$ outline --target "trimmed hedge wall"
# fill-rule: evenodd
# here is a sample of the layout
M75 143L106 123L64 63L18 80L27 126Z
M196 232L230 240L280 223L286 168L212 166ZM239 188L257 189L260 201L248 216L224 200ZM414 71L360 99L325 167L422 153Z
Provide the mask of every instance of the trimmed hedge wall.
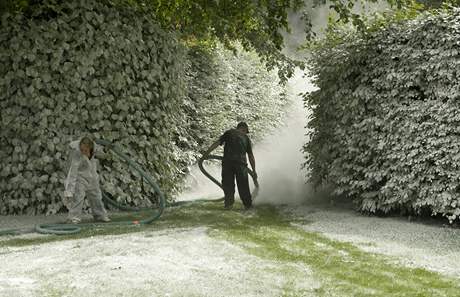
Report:
M174 141L171 131L175 126L175 115L179 113L183 89L182 75L185 52L172 34L164 31L149 18L127 7L120 8L101 1L66 1L56 10L51 11L45 6L39 8L36 18L26 18L21 15L3 16L0 32L0 86L1 130L0 134L1 150L0 213L55 213L62 208L61 198L65 164L68 153L67 143L83 134L90 134L112 141L130 149L134 158L152 173L158 179L166 192L172 191L176 167L167 164L173 157L169 145ZM138 203L141 198L140 187L135 185L133 177L120 162L112 162L109 157L104 166L111 173L105 175L104 188L114 195Z
M311 169L311 178L316 185L332 189L335 194L351 198L358 205L360 210L371 213L399 211L418 214L425 212L444 215L452 221L460 216L460 46L460 9L431 14L426 13L413 20L391 25L364 38L352 34L338 39L332 36L314 51L310 60L312 73L319 90L305 96L305 100L313 110L313 117L309 125L311 129L311 141L305 145L307 164Z
M261 132L273 124L267 121L279 117L283 101L276 92L259 91L244 97L235 95L245 93L245 88L263 81L274 90L278 90L277 80L259 65L247 73L245 77L240 70L231 72L219 71L203 80L200 73L202 69L195 69L187 50L177 39L173 33L164 31L148 16L129 7L115 4L109 1L82 0L78 1L64 1L59 6L47 5L38 7L32 17L3 15L0 29L0 147L0 214L49 214L65 211L61 199L67 164L68 143L86 133L112 141L127 149L128 153L158 180L170 200L180 189L187 166L195 161L198 151L204 148L207 137L216 137L219 129L233 124L233 113L218 104L239 106L246 120L251 121L260 104L272 104L274 117L259 120ZM102 187L120 200L137 206L146 203L145 194L150 190L143 187L141 180L110 154L101 155ZM238 61L228 51L216 49L217 53L202 53L200 63L209 69ZM241 90L222 97L212 95L207 102L201 94L221 88L223 84L232 84ZM249 65L258 59L244 53L239 61L243 65ZM230 119L219 127L220 119L228 115ZM260 98L260 103L245 103ZM244 84L240 79L249 79Z

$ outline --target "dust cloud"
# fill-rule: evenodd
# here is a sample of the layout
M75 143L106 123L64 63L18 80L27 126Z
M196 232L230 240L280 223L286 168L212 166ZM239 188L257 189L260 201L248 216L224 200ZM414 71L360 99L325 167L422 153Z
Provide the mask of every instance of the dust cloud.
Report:
M294 75L287 83L287 90L290 103L287 109L285 123L263 140L254 145L254 150L259 178L260 190L255 200L255 204L267 203L272 204L300 204L314 199L314 195L306 181L306 172L300 168L305 161L304 155L301 149L308 140L306 134L306 126L310 109L304 108L301 94L312 91L316 88L310 81L309 77L298 68ZM282 32L286 44L282 52L293 59L304 60L308 53L298 50L306 41L304 12L289 13L290 32ZM184 191L177 199L182 200L191 200L205 198L218 198L223 196L223 191L209 180L200 171L195 165L187 179L188 190ZM327 25L330 11L329 7L331 3L327 1L322 5L315 6L308 0L305 9L310 17L312 28L318 38L322 36ZM352 11L368 15L377 11L381 12L389 9L387 2L377 1L377 3L356 3ZM217 180L221 180L220 164L208 162L205 167Z
M259 177L260 190L255 200L255 204L267 203L272 204L298 204L304 202L309 189L305 182L305 172L301 170L301 165L305 160L301 149L306 140L306 129L308 110L304 108L301 93L315 89L301 70L297 70L295 74L287 83L287 92L289 100L284 124L276 129L272 134L254 145L254 153L256 160L256 166ZM178 200L190 200L206 198L216 198L224 196L222 190L205 177L195 165L187 179L187 184L190 189L179 196ZM220 164L208 162L204 167L220 181Z
M256 199L256 204L262 203L279 204L297 204L305 202L308 193L310 192L309 187L306 183L305 172L301 169L301 165L305 160L304 155L301 150L306 140L306 130L307 118L309 111L303 107L303 102L300 93L311 91L315 88L301 70L297 70L295 74L289 81L287 87L290 100L291 101L287 111L287 118L285 119L284 126L279 127L274 133L255 146L255 155L257 163L260 187L259 195Z

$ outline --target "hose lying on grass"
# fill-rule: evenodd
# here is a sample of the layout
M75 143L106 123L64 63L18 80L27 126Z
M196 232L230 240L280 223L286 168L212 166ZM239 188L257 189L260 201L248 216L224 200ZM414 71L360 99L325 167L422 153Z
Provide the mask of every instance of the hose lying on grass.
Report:
M97 139L96 143L109 149L124 161L127 163L131 170L135 171L152 187L159 198L158 201L158 206L154 208L142 209L120 204L109 197L108 193L103 193L103 201L112 206L121 210L130 211L153 210L153 213L147 218L140 220L121 221L105 223L94 223L72 224L44 224L36 225L34 229L18 229L0 230L0 235L17 234L36 232L44 234L52 234L63 235L72 234L80 232L82 228L89 227L112 226L121 225L125 226L130 225L136 225L149 224L158 219L166 206L166 201L164 195L155 180L148 174L135 162L124 153L122 151L117 145L105 140Z
M158 197L158 206L150 208L141 208L133 207L118 203L107 193L103 192L103 201L107 204L120 210L127 211L143 211L150 210L154 212L148 217L141 220L132 220L103 223L61 224L41 224L37 225L33 228L24 228L0 230L0 236L5 235L16 235L37 232L43 234L50 234L63 235L74 234L80 232L82 228L86 228L108 226L117 226L142 225L149 224L159 219L166 207L170 207L199 202L218 201L222 201L224 198L209 200L211 199L200 199L189 201L180 201L172 203L167 203L163 193L154 179L148 174L135 162L125 154L122 151L119 147L109 141L98 139L96 143L109 149L127 163L130 168L138 173L154 190ZM222 189L222 184L206 171L203 165L204 161L210 159L222 160L222 156L212 155L208 155L200 159L198 163L200 169L203 174ZM255 198L258 192L258 184L252 171L249 168L248 171L252 178L256 186L253 191L252 196Z

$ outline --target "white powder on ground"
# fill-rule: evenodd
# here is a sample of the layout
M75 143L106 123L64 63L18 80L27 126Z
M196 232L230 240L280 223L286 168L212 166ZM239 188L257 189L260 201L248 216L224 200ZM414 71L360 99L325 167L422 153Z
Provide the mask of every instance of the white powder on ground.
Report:
M261 259L247 253L240 248L225 241L214 239L208 236L204 227L190 230L179 229L157 232L153 231L113 236L107 236L50 243L29 247L0 248L2 267L0 271L0 296L137 296L280 296L286 286L311 293L318 285L312 278L310 269L302 265L289 265ZM295 273L283 274L287 269Z
M424 224L417 222L410 222L406 219L398 218L382 218L371 216L363 216L353 210L336 207L321 207L312 205L287 208L286 211L308 221L300 226L305 230L318 232L332 239L351 243L366 251L391 256L394 261L406 266L423 268L443 274L455 277L460 277L460 229L444 228L438 224L434 225Z

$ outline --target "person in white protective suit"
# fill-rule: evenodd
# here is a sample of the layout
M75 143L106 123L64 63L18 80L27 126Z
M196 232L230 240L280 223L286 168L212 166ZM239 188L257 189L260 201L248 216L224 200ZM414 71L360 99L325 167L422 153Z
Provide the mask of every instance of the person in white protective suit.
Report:
M95 153L95 143L88 137L84 137L80 140L71 142L69 146L71 151L70 156L71 162L69 171L65 183L65 189L64 193L65 203L69 210L68 221L72 223L77 224L81 222L82 209L85 196L88 198L93 216L96 221L109 222L110 220L104 207L102 200L102 194L99 183L99 176L97 172L98 162L94 155Z

